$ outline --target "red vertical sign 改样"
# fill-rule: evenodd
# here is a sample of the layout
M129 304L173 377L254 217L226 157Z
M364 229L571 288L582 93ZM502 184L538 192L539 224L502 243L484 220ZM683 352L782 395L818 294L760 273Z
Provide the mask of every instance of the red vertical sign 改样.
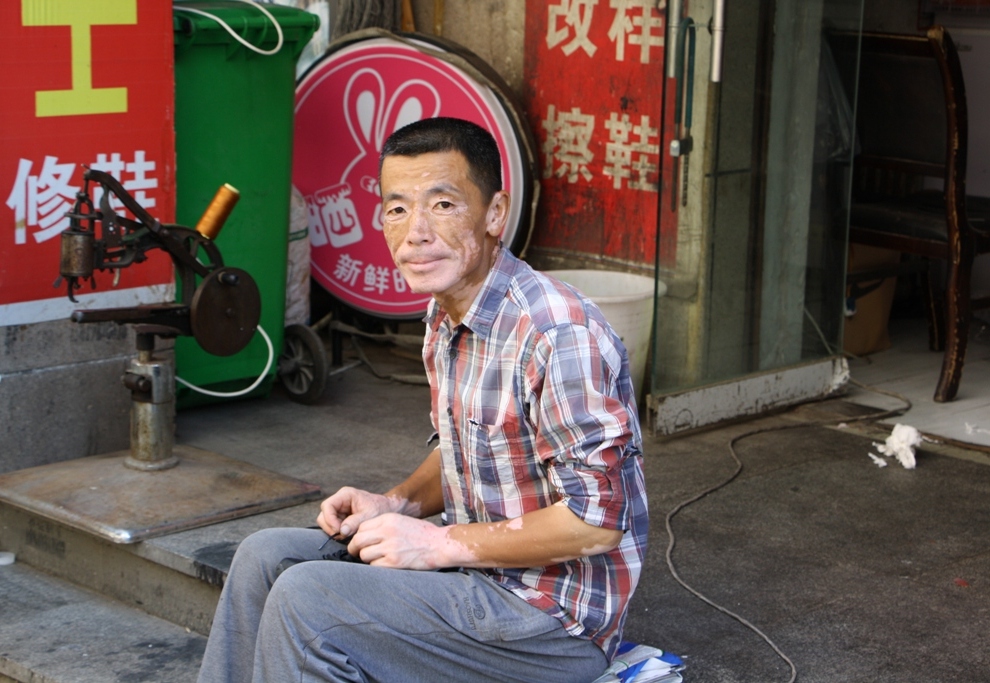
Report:
M59 271L60 232L69 226L66 214L82 186L84 165L110 173L154 216L164 223L174 221L175 203L173 42L171 4L146 0L6 0L0 4L0 21L5 35L0 44L0 212L0 325L25 324L68 317L74 308L99 308L171 300L174 292L171 260L161 251L153 251L147 261L121 270L117 279L112 273L97 273L95 291L87 285L78 293L79 304L69 302L64 291L52 288Z
M552 252L575 252L652 265L656 252L658 232L658 192L662 191L664 172L669 164L663 142L663 88L670 86L664 74L665 54L666 2L653 0L528 0L526 23L526 100L529 119L539 147L542 178L540 207L530 246ZM661 231L661 263L673 263L676 226L676 221L665 221Z

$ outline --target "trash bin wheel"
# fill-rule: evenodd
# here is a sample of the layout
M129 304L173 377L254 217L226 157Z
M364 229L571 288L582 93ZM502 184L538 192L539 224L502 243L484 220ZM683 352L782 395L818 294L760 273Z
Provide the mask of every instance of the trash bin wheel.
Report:
M326 385L328 373L328 364L325 348L319 335L306 325L294 324L287 327L284 332L283 350L278 361L278 375L292 400L307 405L316 403L323 395Z

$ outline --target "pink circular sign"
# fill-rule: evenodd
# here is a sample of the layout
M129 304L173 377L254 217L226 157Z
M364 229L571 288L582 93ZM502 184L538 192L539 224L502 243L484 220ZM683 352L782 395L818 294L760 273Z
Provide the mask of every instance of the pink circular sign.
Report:
M523 206L526 198L525 156L504 106L488 85L482 84L435 54L426 53L405 40L377 37L352 43L327 55L309 70L296 88L293 170L293 185L305 198L308 213L312 277L337 298L362 311L387 318L410 318L424 315L431 296L411 292L393 262L383 237L380 198L377 178L379 153L385 140L394 130L419 119L448 116L470 120L486 128L496 139L503 157L503 184L512 199L513 210L503 238L505 245L512 245L521 221L529 219L529 208Z

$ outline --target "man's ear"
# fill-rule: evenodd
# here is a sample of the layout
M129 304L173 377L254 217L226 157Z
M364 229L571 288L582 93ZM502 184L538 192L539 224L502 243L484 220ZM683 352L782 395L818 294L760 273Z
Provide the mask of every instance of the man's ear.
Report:
M489 205L488 212L486 219L486 233L494 237L499 237L504 230L509 216L510 198L509 194L505 190L500 190L494 194Z

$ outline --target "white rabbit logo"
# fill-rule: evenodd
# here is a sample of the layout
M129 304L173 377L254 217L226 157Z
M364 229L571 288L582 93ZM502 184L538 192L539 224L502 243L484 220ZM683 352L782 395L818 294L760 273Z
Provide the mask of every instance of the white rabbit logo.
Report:
M353 167L368 156L377 161L385 140L392 132L410 123L426 118L431 118L439 114L441 103L439 93L433 85L421 79L412 79L401 84L385 103L385 84L381 75L374 69L364 68L356 71L349 80L344 91L345 118L350 132L359 149L358 153L342 173L341 182L345 182Z

